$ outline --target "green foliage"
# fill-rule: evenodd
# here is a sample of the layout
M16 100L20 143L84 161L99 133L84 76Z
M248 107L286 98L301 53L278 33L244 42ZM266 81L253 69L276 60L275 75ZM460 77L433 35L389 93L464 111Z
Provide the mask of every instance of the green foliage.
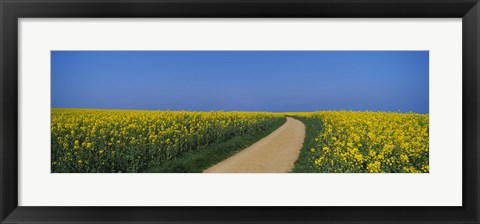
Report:
M293 173L312 173L316 172L315 164L313 162L311 154L310 149L315 146L315 138L321 133L322 129L322 120L320 119L309 117L295 116L294 118L301 121L305 124L306 128L306 133L304 142L298 158L294 165L294 167L292 170Z
M195 150L184 152L170 160L166 161L158 166L148 167L145 172L156 173L199 173L208 168L216 164L255 143L268 135L285 123L286 119L284 118L271 123L266 129L257 131L234 137L224 142L199 147Z
M201 146L208 146L223 142L236 136L256 133L267 129L277 122L285 119L283 114L260 112L222 112L149 111L97 110L77 109L52 109L51 129L52 173L96 173L139 172L153 166L158 166L183 152L197 150Z

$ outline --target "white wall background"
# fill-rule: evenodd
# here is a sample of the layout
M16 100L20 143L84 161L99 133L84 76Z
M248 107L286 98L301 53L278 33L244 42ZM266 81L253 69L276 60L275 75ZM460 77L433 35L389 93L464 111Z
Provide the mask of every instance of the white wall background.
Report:
M462 124L462 80L461 19L32 19L20 19L19 26L19 179L19 206L128 206L235 205L246 206L255 205L282 206L286 205L313 206L375 205L380 206L461 206ZM430 50L430 173L426 174L50 174L50 50Z

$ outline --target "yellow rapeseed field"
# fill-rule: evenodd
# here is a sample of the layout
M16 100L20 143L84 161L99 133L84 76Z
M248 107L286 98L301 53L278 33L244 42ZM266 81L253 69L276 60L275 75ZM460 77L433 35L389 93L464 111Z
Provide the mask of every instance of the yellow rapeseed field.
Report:
M193 112L171 111L137 111L115 110L63 109L52 109L51 122L52 172L138 172L148 166L159 164L163 161L170 159L182 151L193 150L199 146L223 141L234 136L255 132L264 129L274 121L279 119L283 119L285 115L263 112Z
M149 166L161 164L182 152L194 150L200 146L223 142L233 137L265 130L273 123L278 122L286 116L296 117L306 123L307 127L315 129L317 134L309 136L307 130L308 148L304 145L303 153L307 156L299 157L308 163L308 169L301 172L338 173L388 173L429 172L429 114L381 112L326 111L293 113L247 112L222 112L150 111L72 109L52 109L51 118L52 172L60 173L79 172L140 172Z
M339 173L355 173L359 172L384 173L429 172L429 114L423 114L386 112L359 112L337 111L326 111L311 113L299 113L298 116L308 117L321 120L322 125L320 135L314 138L314 144L309 153L312 166L315 172Z

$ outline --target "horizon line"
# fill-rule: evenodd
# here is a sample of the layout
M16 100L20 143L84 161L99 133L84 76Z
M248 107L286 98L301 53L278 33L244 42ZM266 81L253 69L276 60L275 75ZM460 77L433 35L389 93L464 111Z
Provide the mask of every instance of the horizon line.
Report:
M430 114L428 113L423 113L412 111L407 112L399 110L394 111L374 110L349 110L345 109L333 110L322 110L300 111L279 111L257 110L222 110L224 109L218 110L187 110L165 109L122 109L100 108L91 108L69 107L51 107L51 109L71 109L94 110L103 110L126 111L159 111L182 112L258 112L281 113L306 113L319 112L326 111L326 112L330 111L334 111L357 112L378 112L399 113L403 113Z

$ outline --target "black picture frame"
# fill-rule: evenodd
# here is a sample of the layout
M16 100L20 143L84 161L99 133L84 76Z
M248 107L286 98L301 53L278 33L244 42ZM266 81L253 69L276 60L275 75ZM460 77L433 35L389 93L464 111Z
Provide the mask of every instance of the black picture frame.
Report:
M479 202L479 122L478 115L479 111L480 33L480 5L477 0L255 0L120 0L116 1L102 0L0 0L1 23L0 28L1 47L0 62L1 71L0 80L1 85L0 98L0 217L1 223L476 223L480 223ZM463 70L462 90L463 116L463 206L459 207L28 207L18 206L18 157L17 152L18 142L18 18L53 18L70 18L77 17L98 18L147 17L206 17L219 18L236 17L281 18L302 17L395 18L462 18Z

